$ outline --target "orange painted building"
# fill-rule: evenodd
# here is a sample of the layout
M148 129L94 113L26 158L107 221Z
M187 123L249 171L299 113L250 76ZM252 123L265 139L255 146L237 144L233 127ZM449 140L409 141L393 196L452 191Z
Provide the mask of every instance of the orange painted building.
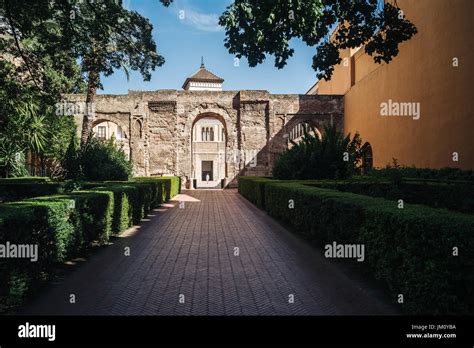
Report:
M373 153L373 166L383 167L395 158L403 165L429 168L456 167L464 169L474 169L474 100L472 86L474 79L474 38L474 0L397 0L398 4L406 16L418 28L418 33L410 40L401 44L399 54L388 64L377 64L362 49L356 50L347 49L341 52L342 63L336 66L331 81L318 81L307 94L344 94L344 132L354 134L357 130L364 141L370 143Z

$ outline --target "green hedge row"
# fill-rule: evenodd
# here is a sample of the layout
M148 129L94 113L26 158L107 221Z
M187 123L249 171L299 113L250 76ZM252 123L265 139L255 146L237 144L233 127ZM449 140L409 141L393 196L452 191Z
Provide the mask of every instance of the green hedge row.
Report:
M308 185L319 187L334 189L345 192L349 192L366 195L374 197L379 197L391 200L397 200L402 199L405 203L421 204L436 208L442 208L467 213L474 213L474 184L420 182L412 181L402 182L395 184L388 182L342 181L340 182L314 182Z
M260 208L264 209L265 203L265 185L269 183L280 182L271 178L254 176L240 176L238 179L238 192Z
M180 193L181 185L181 181L180 177L174 176L164 176L160 177L134 177L133 180L139 182L143 182L143 181L147 182L151 181L152 182L163 182L165 186L164 189L165 196L164 197L165 201L169 201L173 197Z
M474 182L474 170L463 170L458 168L448 167L438 169L428 168L404 167L388 167L386 168L375 168L369 171L368 175L371 177L388 178L398 175L404 178L424 179L443 180L457 180Z
M113 196L111 192L82 191L73 194L42 197L29 199L18 202L8 203L0 205L0 244L4 246L11 245L36 245L38 253L35 263L23 258L0 258L0 305L5 306L20 304L28 293L32 293L37 285L47 278L54 264L60 263L71 257L75 256L94 241L102 243L106 242L111 234L113 207Z
M47 182L51 182L51 179L48 177L13 177L11 178L0 178L0 184L7 183L28 183Z
M24 178L16 178L0 179L0 203L21 200L27 198L53 195L64 193L67 187L67 182L51 182L50 178L40 177L26 177ZM138 182L145 182L157 183L161 183L165 186L160 191L163 195L160 201L167 201L180 192L180 177L169 177L136 177L125 183ZM95 187L99 185L114 183L119 183L123 185L124 181L107 181L109 182L82 183L78 183L79 187L86 188Z
M0 181L0 202L4 202L21 200L26 198L52 195L64 192L65 187L65 183L57 183L45 181L27 181L29 180L24 181L18 180L7 181L3 180L5 181Z
M113 232L117 234L138 223L147 215L149 211L163 203L166 197L176 190L172 184L176 179L170 178L166 180L148 180L121 182L88 183L82 186L88 190L59 195L31 198L16 202L0 204L0 245L38 244L38 259L35 263L24 259L0 258L0 309L21 303L26 296L32 293L39 283L48 278L54 266L78 254L93 243L106 243ZM167 180L170 190L165 189Z
M472 252L474 245L474 216L418 205L405 204L403 209L398 209L396 202L346 192L307 186L297 183L279 183L269 179L252 179L247 177L239 180L239 186L250 187L248 180L260 181L256 184L264 187L264 207L269 214L291 226L293 230L310 240L320 243L360 243L365 245L365 261L363 265L377 277L386 283L395 301L399 293L404 295L403 311L413 314L472 314L474 310L474 258ZM239 191L252 202L260 194L245 189ZM459 248L459 256L453 256L453 247ZM289 200L294 201L294 207L290 209Z

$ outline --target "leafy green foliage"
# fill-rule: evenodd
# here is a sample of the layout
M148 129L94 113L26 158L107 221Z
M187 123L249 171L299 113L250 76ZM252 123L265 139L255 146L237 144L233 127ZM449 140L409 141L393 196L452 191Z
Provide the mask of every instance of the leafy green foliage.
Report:
M77 137L73 135L71 138L61 165L62 165L62 178L67 179L74 180L82 178L80 152L78 148Z
M291 226L292 230L318 245L335 241L339 243L360 243L365 245L366 258L362 265L376 277L385 282L393 298L402 292L405 296L404 311L411 314L470 314L474 309L474 274L468 271L474 267L474 256L470 253L460 253L457 257L452 256L452 246L457 246L461 250L471 250L474 246L474 216L417 205L404 204L404 209L398 209L395 201L338 191L306 186L296 182L279 183L274 180L242 177L239 180L239 189L244 196L250 200L255 200L255 190L241 190L240 186L250 180L259 180L264 187L264 209L272 216ZM294 208L290 209L288 205L289 200L294 200Z
M108 76L118 69L139 71L145 80L151 79L151 71L164 63L164 58L156 52L156 45L153 39L151 22L137 12L127 10L120 1L82 1L73 3L68 1L46 1L29 6L9 0L2 0L2 5L10 34L0 37L0 50L8 52L23 62L22 67L23 71L37 89L57 92L60 87L72 89L76 92L81 89L87 92L86 103L93 103L96 89L101 87L100 75ZM91 118L86 114L83 121L81 145L85 144L91 130ZM168 6L171 1L162 0L163 5ZM18 43L21 32L21 45Z
M80 157L82 172L85 180L97 180L101 181L108 180L128 180L132 173L132 166L129 160L127 159L123 149L119 148L115 142L114 138L104 141L98 139L93 137L89 137L89 140L81 152Z
M13 176L14 177L20 177L25 176L29 173L26 168L26 161L24 153L19 151L13 144L6 141L0 139L0 173L3 172L3 175L7 177Z
M304 129L304 135L298 143L292 142L293 146L279 157L275 162L273 169L273 176L278 179L297 179L301 180L322 179L338 179L345 178L358 171L361 161L361 141L360 136L356 133L352 139L349 133L345 138L342 133L337 130L335 126L325 126L321 139L313 132Z
M366 53L374 57L375 63L390 62L398 53L398 45L412 37L417 31L415 26L407 20L396 4L385 3L382 10L380 0L355 1L351 0L296 0L292 1L282 0L269 1L247 0L235 0L222 15L219 22L226 30L225 46L231 54L235 54L238 58L246 57L251 67L263 62L267 54L274 55L276 68L283 68L294 52L290 45L291 38L299 38L308 45L317 48L313 60L313 67L319 78L330 79L335 65L341 62L339 50L364 46ZM338 25L335 36L329 40L330 31Z
M40 159L44 167L54 168L63 156L71 134L75 132L75 125L72 117L64 116L59 117L54 114L53 107L50 103L52 97L35 89L31 84L24 83L15 75L14 65L8 62L0 62L0 78L6 82L0 91L0 171L6 176L19 176L28 174L25 165L26 157L28 153Z
M90 136L87 142L83 148L78 148L76 138L72 137L64 159L62 163L63 170L63 177L67 179L80 180L102 181L113 180L128 180L132 173L132 164L127 158L122 148L118 146L114 138L103 140Z

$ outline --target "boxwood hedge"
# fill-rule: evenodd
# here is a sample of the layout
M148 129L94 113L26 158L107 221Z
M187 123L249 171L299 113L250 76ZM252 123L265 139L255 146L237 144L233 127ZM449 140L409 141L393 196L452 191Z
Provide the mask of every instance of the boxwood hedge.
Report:
M405 202L415 204L421 204L437 208L442 208L467 213L474 213L474 184L468 183L444 183L408 181L395 184L388 182L349 181L333 182L322 181L309 183L308 185L313 186L329 188L345 192L349 192L371 196L385 198L391 200L397 200L401 199Z
M42 196L52 195L64 192L65 183L59 183L44 181L27 181L15 180L7 181L3 180L5 181L0 181L0 202L4 202L21 200L26 198Z
M268 179L255 179L247 177L239 179L239 191L251 201L256 201L260 193L250 189L251 185L248 181L255 181L254 187L263 186L264 198L264 209L271 215L289 225L292 230L310 240L320 243L364 243L366 252L364 266L385 283L395 300L398 293L404 295L403 311L413 314L472 314L474 310L474 258L472 252L474 245L474 216L420 205L405 204L403 209L398 209L396 202L383 199L328 189L306 186L300 183L283 183ZM453 247L458 247L459 255L453 256ZM290 209L289 200L294 201L294 207Z
M48 278L55 265L75 256L92 243L106 243L112 233L120 233L146 216L150 210L160 205L164 200L179 191L179 178L164 178L159 180L152 179L121 182L83 183L83 190L64 194L31 198L20 201L0 204L0 244L29 244L38 245L39 256L36 262L24 259L0 258L0 312L8 306L17 305L43 281Z
M168 201L180 192L181 184L180 177L174 176L151 177L145 177L134 177L133 180L139 182L162 182L164 185L164 201Z

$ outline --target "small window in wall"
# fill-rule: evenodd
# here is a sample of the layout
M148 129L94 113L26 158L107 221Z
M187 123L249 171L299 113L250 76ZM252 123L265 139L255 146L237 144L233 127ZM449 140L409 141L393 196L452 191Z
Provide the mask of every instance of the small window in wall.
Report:
M363 173L367 173L371 169L373 168L373 152L370 143L366 142L361 149L362 155L362 169Z
M213 127L209 127L210 130L209 135L209 141L214 141L214 129Z
M105 126L98 126L97 129L97 138L102 139L106 139L106 131L107 127Z

